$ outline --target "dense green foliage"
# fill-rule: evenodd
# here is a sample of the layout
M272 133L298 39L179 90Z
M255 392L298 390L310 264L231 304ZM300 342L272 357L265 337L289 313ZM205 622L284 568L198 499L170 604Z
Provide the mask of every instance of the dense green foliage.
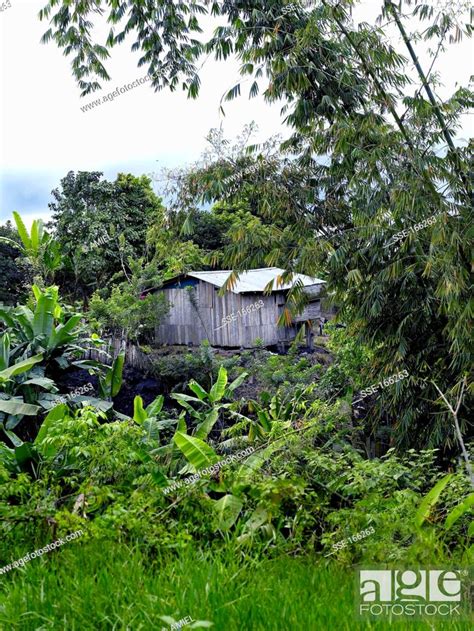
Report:
M285 269L321 276L324 270L328 293L340 308L340 319L348 324L356 346L362 343L374 351L370 369L364 376L367 386L405 368L411 376L396 389L381 393L374 412L382 424L387 408L399 421L396 439L401 447L410 446L416 438L418 444L451 448L454 438L448 418L435 402L438 397L433 381L443 391L456 395L468 370L472 347L470 324L472 317L469 295L469 227L472 217L471 205L463 203L455 210L447 192L444 211L437 211L431 203L421 201L417 179L405 184L399 171L399 146L392 150L395 173L381 194L380 206L374 206L374 183L381 168L371 147L365 160L373 160L374 176L365 190L355 190L353 199L346 199L350 186L344 187L344 195L325 187L340 186L342 173L348 169L335 160L334 167L316 166L317 181L306 166L299 166L280 155L271 159L250 158L242 151L239 168L240 185L235 188L221 186L233 167L231 161L204 165L182 177L180 201L188 199L191 226L195 201L225 200L232 208L245 208L247 212L235 215L228 231L229 245L223 249L218 263L236 270L276 265ZM397 232L436 214L433 225L410 233L401 243L393 238ZM296 286L288 300L288 309L297 311L304 297ZM471 412L471 396L467 394L461 412L464 431L468 430L467 419ZM397 181L400 192L392 191L390 181ZM412 217L407 221L405 208L409 203ZM369 173L370 164L360 166L361 172ZM385 162L390 151L380 148ZM213 212L221 212L221 201ZM352 143L347 142L347 152L351 152ZM311 194L307 188L317 182ZM353 130L355 136L360 137L360 130ZM405 191L412 186L412 196Z
M353 566L469 568L473 559L473 515L472 350L472 148L454 140L464 114L474 102L474 92L463 86L443 100L438 96L436 73L422 67L416 48L424 40L435 60L446 44L471 34L463 2L436 8L417 0L400 4L381 0L378 24L356 24L350 16L356 0L319 0L310 4L280 0L144 2L136 0L73 3L49 0L39 17L50 22L42 41L53 40L72 60L72 70L83 96L101 88L110 50L131 36L139 65L148 67L154 89L183 87L192 98L200 92L199 66L205 55L240 59L242 79L250 79L250 97L262 90L267 101L281 103L290 136L253 146L253 124L232 144L216 129L208 133L209 149L197 163L166 171L160 197L154 193L150 177L121 174L111 183L98 172L70 172L53 192L51 228L36 220L28 232L20 216L0 234L2 295L22 305L0 307L0 566L48 542L80 529L83 537L66 548L1 576L0 625L16 628L157 628L189 615L202 621L189 628L256 629L355 628L348 572ZM284 269L284 282L298 273L325 278L325 298L338 308L337 318L306 349L302 330L288 349L277 353L256 340L252 349L236 352L213 349L204 339L199 349L156 348L153 332L169 308L158 290L165 281L193 269L232 269L225 291L243 270L274 266ZM126 351L143 350L147 367L127 390L129 415L115 405L127 376ZM287 293L279 324L288 324L308 301L300 282ZM106 363L84 358L84 349L102 350L103 338L120 338L121 350ZM96 42L93 24L102 19L111 27L105 45ZM92 382L88 395L72 387L78 373ZM226 94L226 101L241 96L240 82ZM400 49L393 46L392 30L400 37ZM210 15L218 27L207 36ZM60 292L74 307L61 303Z
M0 277L2 281L0 288L0 303L7 304L16 304L17 301L24 296L25 290L24 285L26 284L27 274L24 268L25 260L21 255L18 249L0 238ZM5 226L0 226L0 237L19 242L19 238L10 221L8 221Z
M10 457L16 459L16 465L22 468L29 468L38 458L32 443L47 411L51 410L54 417L63 413L65 400L71 408L92 402L101 412L112 409L111 399L120 391L123 355L117 357L110 368L98 361L86 362L82 359L85 348L99 348L103 342L96 334L89 336L80 314L71 312L69 308L61 305L58 298L58 288L54 286L43 289L33 284L28 306L0 308L0 320L5 330L0 336L0 427L9 444L13 445ZM64 399L56 382L61 378L61 374L74 366L87 370L97 378L100 398L94 398L91 393L87 396L75 390ZM94 389L89 381L89 389Z
M223 367L209 392L193 381L189 386L197 396L174 394L174 398L185 408L178 418L169 418L159 399L145 411L138 396L133 420L106 422L106 415L87 406L72 412L62 404L49 412L34 442L38 459L37 476L19 472L13 453L2 450L4 483L3 494L10 507L2 526L4 537L18 537L21 531L41 532L51 522L61 531L80 527L90 535L106 537L116 531L132 543L137 537L153 549L178 546L179 532L170 533L162 519L143 525L150 511L186 522L181 547L198 540L214 541L217 533L223 535L231 529L238 545L266 545L276 549L330 551L332 543L371 524L379 533L377 543L344 551L347 556L368 554L373 561L381 561L380 555L404 556L404 548L421 558L448 543L456 545L460 555L467 542L467 514L456 523L456 529L443 533L443 520L468 492L469 482L461 471L442 493L429 528L415 528L415 515L422 499L440 476L433 452L411 452L401 459L389 452L383 460L367 461L351 446L356 429L351 423L347 405L342 400L335 404L308 400L306 391L288 408L275 397L254 408L249 417L233 411L232 405L220 401L231 396L245 378L245 373L230 387ZM221 468L218 476L202 476L192 486L182 485L183 477L219 460L216 450L235 451L252 444L256 451L243 462ZM223 441L212 430L224 409L238 421L224 433L232 437ZM230 504L224 516L219 513L220 502L225 498ZM180 479L182 483L170 494L163 490ZM395 517L401 511L410 518L401 523Z
M17 212L13 212L13 216L16 224L16 231L11 236L14 238L0 237L0 241L16 248L19 252L29 264L34 281L40 284L47 283L53 278L54 274L62 265L62 258L59 243L44 228L42 220L33 220L30 233L26 228L21 217Z
M381 424L386 408L397 420L397 443L404 448L413 442L452 449L453 437L448 415L433 402L439 397L433 381L443 392L456 396L469 369L472 352L470 286L473 194L470 179L472 147L455 146L454 139L461 115L474 103L472 91L462 86L444 102L437 97L435 78L423 70L414 47L421 33L437 50L449 39L471 34L472 28L464 19L465 6L436 9L417 1L413 10L386 0L382 4L382 18L393 22L404 43L407 57L386 42L384 26L354 25L350 15L352 0L334 3L324 0L306 8L296 5L286 12L287 3L250 0L237 3L163 2L144 11L139 3L130 0L118 8L108 1L108 19L114 26L105 47L95 44L87 28L78 35L70 26L85 18L91 9L87 4L73 14L59 9L44 40L54 39L61 48L73 43L67 52L84 63L84 50L91 51L88 63L74 66L74 73L84 94L99 88L98 79L109 78L103 64L111 47L122 42L125 33L136 32L135 48L143 50L139 64L148 64L155 88L178 86L180 79L192 97L199 93L198 58L208 52L225 59L235 52L242 62L241 75L252 78L251 95L267 80L264 94L269 101L283 100L287 122L294 132L281 148L289 154L267 161L265 153L236 161L221 151L206 166L183 180L187 190L179 199L193 209L198 201L225 201L250 211L254 218L232 230L233 243L222 260L236 270L277 265L287 270L317 275L324 268L329 286L353 335L377 351L369 378L372 383L405 369L411 375L398 388L382 392L374 411ZM210 40L198 42L199 16L208 13L224 18L228 25L218 27ZM473 408L469 388L460 413L463 431ZM57 3L49 2L40 17L50 18ZM414 65L420 88L410 79L409 64ZM292 293L296 308L300 302L301 291L297 286ZM406 33L409 20L417 22L415 35ZM238 83L226 96L236 98L242 89ZM228 176L236 176L240 186L225 185ZM434 225L413 229L432 217ZM428 382L428 390L422 391L421 382Z
M148 265L141 259L135 261L130 258L128 262L130 270L126 281L117 284L104 290L95 292L92 297L90 303L89 320L94 328L101 334L112 335L126 340L145 341L153 340L155 327L167 312L168 306L165 302L162 294L156 293L143 293L146 288L159 286L161 282L161 275L152 264Z
M139 546L142 557L132 560L136 573L175 572L197 554L206 567L206 553L225 560L232 555L240 573L269 559L270 567L280 567L282 554L331 557L341 564L406 563L426 565L441 559L463 565L472 559L472 538L470 482L462 468L452 461L452 472L446 478L435 450L411 451L399 457L391 449L383 458L367 459L362 446L370 437L367 423L354 420L350 402L372 357L368 350L357 346L343 329L333 330L329 343L333 357L326 352L326 338L320 338L317 358L301 355L297 342L283 358L262 348L224 359L204 345L200 354L210 362L190 364L195 376L166 402L162 394L147 406L136 395L132 418L115 413L111 403L121 387L124 358L120 355L108 370L94 362L73 359L80 339L79 314L72 316L58 304L57 288L34 289L33 309L10 309L1 314L8 328L2 339L3 357L9 359L12 347L15 370L0 370L3 391L0 403L32 401L50 410L44 419L38 408L3 415L4 432L12 447L0 442L0 559L7 565L21 541L31 549L81 529L81 541L68 543L94 552L88 568L102 557L95 545ZM49 376L54 362L65 368L72 361L98 377L98 397L73 394L58 402L56 384ZM10 588L0 618L14 620L13 606L19 597L15 585L24 578L6 577ZM10 430L23 416L37 414L36 431L20 438ZM152 615L174 615L182 606L165 596L166 607ZM371 527L372 535L342 547L340 542ZM216 622L219 616L200 609L193 617ZM116 569L107 562L103 573L104 589ZM308 576L304 567L287 562L290 573ZM191 356L180 365L173 359L177 378L184 373ZM36 570L28 568L27 573L33 599ZM101 344L97 336L85 337L80 338L90 344ZM328 570L330 576L339 581L339 569ZM76 621L84 615L80 608L73 610ZM235 612L236 619L254 613ZM124 615L121 608L111 615L118 618ZM266 628L273 628L275 611ZM251 454L238 455L251 446ZM219 576L228 576L222 567Z
M106 287L115 276L121 281L126 280L130 272L129 261L147 257L146 235L149 226L163 219L163 209L160 199L154 194L150 180L146 176L136 177L129 174L119 174L113 183L102 179L102 173L96 172L70 172L61 182L61 187L52 191L54 201L48 205L53 213L53 224L56 238L66 258L67 267L58 280L72 299L87 299L94 289Z

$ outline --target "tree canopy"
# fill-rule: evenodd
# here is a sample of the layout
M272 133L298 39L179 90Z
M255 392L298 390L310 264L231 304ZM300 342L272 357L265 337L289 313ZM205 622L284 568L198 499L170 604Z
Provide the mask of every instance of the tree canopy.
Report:
M470 9L462 2L440 8L418 0L403 3L381 2L379 24L355 24L350 13L357 2L321 0L310 5L264 0L141 3L134 1L74 4L51 0L40 15L51 22L43 40L52 40L73 58L73 72L84 95L97 89L108 77L105 65L111 49L134 33L133 51L142 51L137 64L148 67L154 89L183 87L192 98L199 94L198 60L209 53L224 60L235 54L241 62L241 76L250 82L250 97L261 91L269 102L284 101L282 113L291 131L272 170L256 147L251 161L243 156L237 165L223 156L200 172L190 198L242 206L253 215L251 229L236 226L224 259L236 270L277 264L290 272L319 273L324 269L330 289L354 335L378 350L370 380L406 367L411 377L379 398L379 420L388 408L397 421L399 442L403 444L413 430L425 444L450 443L451 430L439 408L433 382L456 395L470 366L472 307L470 292L473 193L472 188L472 143L466 147L455 141L462 114L474 103L473 91L463 85L444 101L438 96L436 74L422 65L415 49L422 39L430 45L435 60L449 43L472 33ZM103 16L112 26L105 45L94 43L92 20ZM211 37L202 36L205 15L211 15L219 22ZM224 180L237 170L242 173L238 187L226 186ZM395 47L388 35L389 27L400 37L402 48ZM239 81L225 98L238 98L243 87ZM262 160L262 169L247 169L248 164ZM298 305L298 287L294 288L294 304Z
M0 241L0 277L2 280L0 287L0 303L11 304L15 304L21 298L24 293L23 287L26 283L28 276L26 268L27 264L18 249L8 243ZM0 226L0 236L20 243L20 240L10 221L6 222L5 226Z
M123 280L129 271L128 260L143 257L147 252L147 231L152 222L162 221L164 209L159 198L155 195L148 176L135 177L129 174L119 174L114 182L103 180L101 172L70 172L61 182L61 186L52 192L54 200L48 205L53 213L53 224L56 237L69 263L61 281L67 285L69 293L76 298L88 297L96 288L106 286L114 274Z

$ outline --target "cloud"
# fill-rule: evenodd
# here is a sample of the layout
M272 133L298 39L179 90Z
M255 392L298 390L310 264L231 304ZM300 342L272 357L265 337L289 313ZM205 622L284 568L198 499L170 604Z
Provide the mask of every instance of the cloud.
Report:
M270 105L265 103L262 96L249 100L246 95L251 83L242 85L242 97L225 104L225 119L219 111L221 96L239 80L237 60L216 63L211 59L203 66L201 96L196 100L188 100L183 92L153 91L148 84L138 87L95 109L84 113L81 106L143 76L147 68L137 68L137 58L126 44L113 50L107 67L112 80L103 86L103 90L81 99L70 69L70 62L54 44L42 45L39 41L48 24L38 20L38 11L45 5L45 0L22 0L2 15L0 22L3 53L9 62L3 64L2 133L2 166L0 221L5 221L14 209L27 216L47 217L51 191L70 170L103 171L108 179L114 179L118 171L131 172L137 175L157 170L159 165L173 166L197 159L205 146L205 137L210 128L223 125L227 137L235 137L245 125L254 119L260 128L258 142L278 132L288 135L289 130L281 124L280 103ZM466 40L448 48L447 55L438 61L445 84L442 97L457 83L465 84L470 71L466 61L472 50L470 42ZM374 2L367 0L358 9L360 18L374 21ZM98 29L99 38L108 31L105 26ZM458 135L470 136L468 129L463 128ZM426 54L422 59L429 64L430 60Z

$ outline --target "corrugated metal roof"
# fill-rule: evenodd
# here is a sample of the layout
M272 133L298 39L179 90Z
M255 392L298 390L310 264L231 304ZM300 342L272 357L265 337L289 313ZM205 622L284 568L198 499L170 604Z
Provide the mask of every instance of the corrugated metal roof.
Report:
M242 272L231 291L234 293L255 292L263 292L269 282L274 281L273 290L285 290L289 289L295 284L296 280L301 280L304 287L325 283L325 281L302 274L294 274L292 282L286 283L282 285L277 283L277 278L283 274L285 270L274 267L267 268L255 269ZM204 281L221 288L231 273L231 270L222 270L220 271L206 271L188 272L187 275Z

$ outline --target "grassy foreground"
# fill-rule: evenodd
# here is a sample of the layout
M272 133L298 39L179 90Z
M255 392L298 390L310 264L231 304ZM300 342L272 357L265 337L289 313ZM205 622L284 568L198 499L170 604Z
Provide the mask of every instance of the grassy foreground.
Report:
M378 623L356 619L354 607L354 571L332 562L325 563L315 558L282 558L259 561L243 560L237 552L223 551L216 555L185 552L171 558L150 562L140 551L120 544L89 542L76 542L58 551L31 561L22 569L13 570L0 578L0 629L27 631L49 629L75 631L106 629L135 631L168 628L158 616L169 615L178 620L190 616L195 620L211 620L215 631L268 631L326 629L414 629L469 629L469 623L397 621L391 626L387 618Z

